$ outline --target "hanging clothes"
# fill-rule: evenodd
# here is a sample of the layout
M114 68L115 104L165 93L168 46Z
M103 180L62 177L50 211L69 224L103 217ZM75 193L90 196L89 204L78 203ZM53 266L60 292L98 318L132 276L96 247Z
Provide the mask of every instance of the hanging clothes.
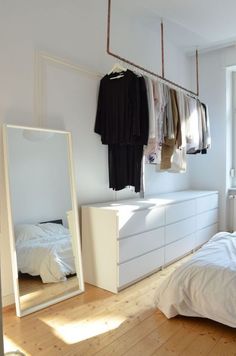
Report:
M155 108L155 122L156 132L155 137L149 135L148 145L145 149L145 163L154 164L157 171L165 171L177 173L186 172L187 163L186 154L207 153L207 149L210 148L211 141L210 134L209 120L207 107L197 99L183 93L170 88L168 86L157 81L152 81L153 85L153 96L149 94L149 100L153 100L153 103L149 103L149 107ZM149 119L153 127L153 114ZM149 87L150 89L150 80Z
M135 192L140 192L141 188L141 168L143 153L143 145L117 145L108 145L108 154L109 176L109 187L117 191L126 188L127 186L131 186L135 187Z
M155 118L156 134L155 138L149 137L148 144L145 150L145 162L156 165L156 171L181 172L186 172L186 155L185 120L184 96L183 93L175 91L171 94L168 86L157 81L153 81L153 89L154 95L153 95L155 111ZM164 156L167 156L168 145L165 146L165 141L167 144L167 139L164 140L164 136L169 136L171 140L175 135L173 121L173 111L174 109L174 114L177 118L178 126L177 130L178 134L177 140L179 148L175 145L170 149L170 156L168 159L168 165L161 169L162 148L164 142ZM170 141L172 142L174 145L174 141Z
M187 154L195 154L199 153L206 154L208 149L210 148L211 143L210 130L208 112L206 105L202 104L199 99L195 100L193 98L190 107L190 120L193 120L192 125L195 125L195 130L193 134L193 127L190 126L188 127L189 133L191 129L191 139L192 139L194 133L194 140L191 140L190 139L190 134L188 136Z
M180 124L181 138L181 144L178 148L176 147L174 151L173 155L171 159L171 165L169 169L167 171L171 173L182 173L186 172L187 165L186 156L186 117L185 106L184 95L182 92L178 91L177 93L176 91L177 99L177 105L179 113ZM158 169L156 170L160 170L160 166L156 168Z
M101 80L99 89L98 104L94 131L101 135L101 142L108 145L109 186L115 190L121 190L128 186L134 186L136 193L140 191L141 164L143 152L143 146L147 144L149 132L149 118L148 107L147 90L144 78L137 75L128 69L126 72L113 73L104 76Z
M156 111L157 131L156 140L157 138L157 163L161 163L161 150L162 144L164 141L164 132L163 128L164 118L166 117L167 111L168 97L169 99L168 87L164 84L158 81L156 81L154 87L154 94L155 92L154 98L156 98L155 105Z
M177 104L179 112L180 123L181 137L181 148L185 148L186 146L186 123L187 119L185 101L185 94L182 92L178 91L177 94Z
M186 172L187 165L186 154L186 116L184 94L178 90L177 95L177 104L179 111L180 124L181 138L181 146L175 150L174 154L173 155L171 163L171 168L167 171L171 172L176 173L182 173Z
M186 145L187 153L189 154L194 153L199 150L200 145L199 130L199 113L196 99L188 96L185 96L186 109L188 113L187 115L186 126Z
M152 80L153 88L153 96L154 104L155 118L154 116L155 124L155 137L149 137L148 144L145 150L145 162L152 164L159 164L161 160L161 150L162 144L164 140L163 127L164 118L166 117L167 105L169 97L168 87L157 80Z
M146 76L144 77L147 91L148 108L149 114L149 139L155 138L156 136L156 124L155 107L154 92L153 83L152 79Z
M182 142L181 131L181 126L178 106L177 103L177 92L173 89L169 89L169 98L167 106L167 112L166 117L164 121L164 141L162 145L161 156L161 161L160 168L161 170L165 169L171 169L171 160L174 153L175 149L181 147Z
M201 103L204 114L205 120L204 130L203 135L203 145L205 150L209 149L211 146L211 141L210 126L209 117L208 108L206 104L202 103Z
M112 73L103 77L100 82L95 128L95 132L101 135L101 140L103 144L125 144L132 143L135 137L140 137L141 131L140 133L139 85L137 76L132 71L128 70L121 74Z
M108 145L109 186L115 190L120 190L132 185L137 193L142 190L144 177L142 159L144 149L144 163L154 164L157 171L163 171L180 173L186 171L186 154L206 153L211 145L209 119L207 107L197 99L171 88L159 81L140 76L129 70L123 71L119 69L118 73L111 72L103 77L100 83L96 119L94 131L101 135L101 142Z
M157 94L155 90L155 85L154 81L147 77L145 77L145 81L148 89L147 91L149 92L148 96L149 114L149 132L148 143L144 150L145 162L148 163L156 163L157 143L156 134L157 136L157 116L156 109L158 98L157 99Z

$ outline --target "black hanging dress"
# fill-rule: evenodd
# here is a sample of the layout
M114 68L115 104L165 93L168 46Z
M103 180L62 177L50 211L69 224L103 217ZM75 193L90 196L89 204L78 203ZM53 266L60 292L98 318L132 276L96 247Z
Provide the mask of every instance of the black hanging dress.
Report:
M101 135L101 142L108 145L109 183L110 188L117 190L121 190L128 186L134 186L136 192L140 192L141 172L141 165L143 153L143 145L146 145L148 140L149 124L147 94L145 82L143 77L138 77L133 71L128 70L121 73L113 73L110 75L105 75L101 80L100 84L95 128L95 132Z

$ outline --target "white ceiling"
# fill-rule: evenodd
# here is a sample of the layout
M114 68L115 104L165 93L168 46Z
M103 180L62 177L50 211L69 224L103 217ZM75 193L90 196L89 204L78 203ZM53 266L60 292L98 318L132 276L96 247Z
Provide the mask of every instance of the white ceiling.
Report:
M113 0L113 4L118 1L120 7L138 16L151 25L156 25L157 21L160 17L164 19L165 27L167 30L168 36L172 38L179 46L183 47L186 51L190 51L197 47L202 50L208 50L232 45L236 43L236 0L127 0Z

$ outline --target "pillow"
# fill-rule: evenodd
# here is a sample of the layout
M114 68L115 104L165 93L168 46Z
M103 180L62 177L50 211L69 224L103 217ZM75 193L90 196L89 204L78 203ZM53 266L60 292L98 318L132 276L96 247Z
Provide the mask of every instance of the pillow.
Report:
M43 229L42 230L39 226L31 224L19 224L14 227L15 234L15 238L17 243L19 242L26 241L34 239L41 237L45 237L46 235L46 234Z
M68 235L69 233L69 229L60 224L52 223L43 223L41 224L36 225L41 227L40 228L48 235Z

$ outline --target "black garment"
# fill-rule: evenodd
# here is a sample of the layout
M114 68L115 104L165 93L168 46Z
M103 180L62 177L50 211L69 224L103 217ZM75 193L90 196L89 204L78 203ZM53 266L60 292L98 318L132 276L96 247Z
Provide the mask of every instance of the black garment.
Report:
M115 190L121 190L128 186L135 186L135 192L140 192L141 178L141 168L143 153L143 145L109 145L108 148L109 179L109 187Z
M100 83L97 112L95 126L95 132L101 135L101 140L103 144L147 144L149 126L147 95L145 82L143 77L139 77L128 69L126 72L121 73L117 76L124 75L120 78L116 79L117 74L105 75L102 79Z
M146 83L143 77L139 77L128 69L126 72L104 76L100 83L97 111L94 131L101 135L101 140L103 144L108 144L109 184L110 188L117 190L123 189L127 186L134 186L136 192L140 192L141 174L141 166L143 151L143 145L147 145L149 129L149 118Z

